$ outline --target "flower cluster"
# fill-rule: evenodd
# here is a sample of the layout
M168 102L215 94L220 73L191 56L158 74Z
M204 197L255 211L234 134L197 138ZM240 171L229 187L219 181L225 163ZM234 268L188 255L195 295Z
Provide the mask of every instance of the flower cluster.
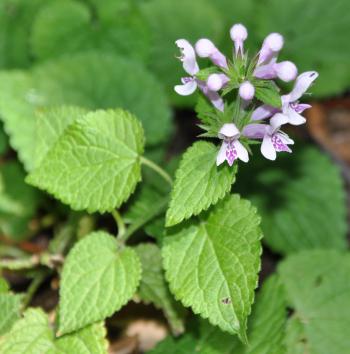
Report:
M289 145L295 143L280 129L284 124L299 125L305 123L305 118L300 114L311 105L299 103L299 100L318 76L318 72L312 71L304 72L298 76L297 66L290 61L277 62L277 57L284 44L283 35L276 33L271 33L265 39L260 50L255 57L250 60L244 50L244 42L248 36L247 29L241 24L235 24L230 31L230 36L234 44L233 61L229 60L209 39L199 39L194 47L185 39L180 39L175 42L181 52L180 59L188 76L182 78L182 85L175 85L175 90L178 94L186 96L193 93L198 89L210 104L200 116L203 123L201 127L208 132L201 136L218 137L224 141L217 155L217 166L226 161L231 166L237 158L247 163L249 159L249 145L257 140L261 140L261 152L266 159L275 160L278 152L291 152ZM289 82L295 80L294 87L289 94L281 95L281 89L277 86L278 80ZM208 58L213 65L200 71L196 57ZM231 91L235 95L228 95Z

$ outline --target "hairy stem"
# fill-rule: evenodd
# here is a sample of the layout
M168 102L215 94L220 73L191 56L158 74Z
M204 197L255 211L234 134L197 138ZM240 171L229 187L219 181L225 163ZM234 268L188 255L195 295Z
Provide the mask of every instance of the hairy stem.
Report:
M143 156L141 158L141 163L147 166L152 169L156 172L165 180L166 180L169 185L172 186L173 182L173 181L170 175L163 169L160 166L148 159Z

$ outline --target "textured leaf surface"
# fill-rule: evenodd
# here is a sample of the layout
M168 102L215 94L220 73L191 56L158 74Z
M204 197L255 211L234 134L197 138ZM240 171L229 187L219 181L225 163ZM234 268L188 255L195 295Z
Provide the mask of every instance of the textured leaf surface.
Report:
M10 144L19 153L19 157L29 172L35 165L36 120L35 112L45 106L64 104L82 106L90 109L119 107L130 111L136 115L141 121L145 130L148 144L156 144L166 140L171 130L171 116L163 90L157 80L141 66L128 60L116 56L98 53L87 53L74 55L37 66L29 73L16 71L0 73L0 117L4 122L5 130L10 137Z
M172 226L193 215L197 215L202 211L207 209L213 204L215 204L229 192L232 184L235 180L236 167L232 169L226 164L216 167L216 158L218 151L217 147L211 143L199 141L187 150L183 157L179 167L176 173L176 178L171 197L171 201L166 216L166 226Z
M29 309L24 313L24 317L14 325L9 333L0 339L0 352L3 354L9 354L20 353L31 354L46 353L54 349L53 334L49 327L48 318L42 310L38 309Z
M120 249L115 238L104 232L94 232L77 243L68 255L63 268L60 292L59 323L59 333L64 334L79 329L88 324L104 319L120 309L134 294L139 283L141 271L140 262L134 250L127 247Z
M198 0L194 1L180 0L176 2L169 0L155 0L142 3L142 10L151 28L153 37L153 49L150 62L151 68L162 82L174 103L182 105L188 105L193 103L193 96L185 97L175 94L173 87L179 83L182 76L186 75L179 60L174 57L178 54L178 49L175 44L176 39L185 38L193 44L199 39L205 37L217 42L222 33L222 22L219 13L209 1L205 0Z
M346 249L346 204L343 183L338 168L330 162L329 158L321 154L317 149L303 147L298 149L291 155L280 155L277 161L272 165L267 162L262 163L257 170L246 169L241 175L240 182L246 186L243 191L241 184L238 188L242 194L252 196L253 203L257 205L262 217L262 227L265 236L264 241L275 251L286 254L309 248L329 248Z
M86 209L91 212L96 211L104 212L115 208L128 198L134 190L137 183L141 179L140 156L143 152L144 137L142 127L135 117L123 110L113 110L90 112L67 128L62 136L47 154L40 164L27 178L28 182L54 195L63 202L68 204L74 209L79 210Z
M183 316L184 312L180 304L175 301L172 294L170 292L166 283L162 267L162 261L160 249L156 245L148 243L149 244L141 244L136 247L135 250L141 260L142 268L142 277L138 293L141 300L147 303L152 303L157 307L163 310L171 326L174 333L177 334L183 332L184 328L183 321Z
M320 76L311 92L320 95L329 95L341 92L349 86L350 72L348 62L350 54L350 44L348 38L348 25L350 21L350 2L346 0L336 0L330 5L327 0L313 0L306 2L298 0L292 0L285 3L282 8L280 0L269 0L264 2L256 1L256 33L261 39L271 32L279 32L285 36L285 47L282 53L285 59L291 60L296 63L300 72L308 70L316 70L320 72Z
M41 161L62 135L67 127L78 119L83 117L88 111L79 107L69 106L61 106L43 110L37 113L36 134L36 149L35 154L36 162L36 166L39 166Z
M6 291L0 291L0 336L4 335L5 333L9 331L15 322L16 322L20 315L21 301L21 295L16 295Z
M315 250L313 251L306 251L291 256L280 265L279 272L294 311L293 322L288 328L289 334L289 344L294 343L296 350L290 352L297 353L304 347L311 354L324 354L328 353L337 354L342 354L347 352L350 345L349 329L350 325L350 259L349 254L339 252L335 250Z
M260 259L261 249L260 240L262 236L259 227L260 220L251 204L235 195L229 197L218 204L203 219L199 224L185 227L179 231L175 230L165 238L162 252L166 274L171 290L180 301L186 306L190 306L194 312L209 320L212 324L217 325L223 330L232 333L238 333L245 340L247 318L250 312L254 297L254 290L257 284L257 274L260 268ZM227 298L229 303L225 304Z

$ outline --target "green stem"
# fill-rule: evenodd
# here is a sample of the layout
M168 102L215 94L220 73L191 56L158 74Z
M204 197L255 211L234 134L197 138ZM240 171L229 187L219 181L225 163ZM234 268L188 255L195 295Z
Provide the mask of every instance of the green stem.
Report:
M141 158L141 163L142 163L152 169L156 172L165 180L168 182L171 187L173 183L173 181L170 175L163 169L160 166L148 159L143 156Z
M36 275L32 281L28 288L25 296L23 300L23 303L24 307L27 307L30 303L33 297L42 283L44 282L46 278L49 274L45 269L37 274Z
M33 256L21 259L1 259L0 262L0 268L3 268L13 270L29 269L37 267L40 263L40 257L36 255Z
M118 228L118 238L122 237L125 234L126 230L125 224L122 217L118 211L113 209L112 214L117 224Z

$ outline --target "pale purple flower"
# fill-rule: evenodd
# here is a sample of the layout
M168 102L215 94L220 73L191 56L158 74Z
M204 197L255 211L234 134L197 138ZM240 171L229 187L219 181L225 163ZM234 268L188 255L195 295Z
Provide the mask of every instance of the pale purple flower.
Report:
M218 138L223 139L222 145L218 153L216 161L217 167L225 161L231 166L232 166L234 162L237 158L245 162L249 162L249 157L248 152L244 146L239 142L240 133L235 124L231 123L227 123L223 125L218 134Z
M279 63L272 61L271 63L263 65L257 67L253 73L255 77L262 79L273 79L278 78L286 82L294 80L297 76L298 70L294 63L287 61L283 61Z
M306 120L301 114L304 110L309 108L312 106L308 104L300 104L298 101L301 97L308 89L313 82L318 76L318 73L315 71L309 71L301 74L297 77L293 90L288 94L281 97L282 105L282 111L276 108L268 105L263 105L259 107L253 111L251 119L254 120L260 120L268 118L278 112L282 112L288 119L287 123L294 125L300 125L306 122Z
M226 69L228 68L227 61L225 55L223 55L209 39L204 38L199 40L198 40L196 44L195 45L196 53L197 53L199 57L205 58L209 58L214 64L222 68Z
M184 70L190 75L181 79L183 85L175 85L174 90L180 95L186 96L190 95L195 92L198 87L203 93L212 103L219 110L223 111L224 107L224 103L222 98L218 94L218 93L211 90L207 87L206 83L198 79L194 76L199 72L199 67L196 60L196 55L194 49L188 41L184 39L180 39L175 42L181 51L181 55L179 59L182 61Z
M292 152L288 145L294 144L294 141L289 138L288 135L281 131L280 129L282 125L288 123L288 118L284 115L280 113L276 113L271 119L269 125L263 124L250 124L246 126L243 130L242 134L248 138L257 139L262 139L261 152L264 157L270 160L275 160L278 152Z
M248 35L248 33L246 27L241 24L236 24L231 27L230 32L230 36L234 43L235 49L235 56L238 56L239 53L242 57L244 53L243 42L247 39Z
M284 40L282 35L278 33L270 33L265 39L262 46L261 50L260 50L257 64L260 66L261 65L268 64L272 62L272 61L276 61L276 59L280 50L282 49L284 44Z
M239 85L239 94L242 99L246 101L247 101L251 100L254 96L255 92L255 88L254 87L249 81L246 81Z
M208 88L213 91L218 91L226 85L229 81L230 80L228 76L224 74L217 74L215 73L208 76L207 83Z
M293 90L288 94L281 97L282 103L282 113L288 117L288 123L294 125L300 125L306 122L306 120L301 114L304 110L312 106L308 104L300 104L298 101L301 97L308 89L313 82L318 76L318 73L315 71L309 71L303 73L299 75L295 83Z

